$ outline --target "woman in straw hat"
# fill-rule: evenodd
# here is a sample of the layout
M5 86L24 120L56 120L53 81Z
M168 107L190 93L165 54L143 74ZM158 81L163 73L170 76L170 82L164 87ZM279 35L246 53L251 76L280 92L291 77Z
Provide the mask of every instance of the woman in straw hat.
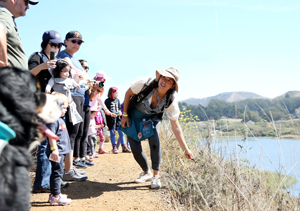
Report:
M145 78L132 82L130 87L125 94L123 116L121 122L123 132L127 134L134 157L137 162L141 167L143 171L138 179L134 180L137 184L151 180L151 188L161 188L161 183L159 177L160 164L161 158L161 152L158 133L159 132L158 127L163 114L165 112L171 123L172 129L186 158L193 160L193 155L186 143L181 129L178 120L180 113L179 107L174 95L175 91L178 92L178 82L180 75L179 71L176 68L172 67L165 70L156 70L156 78L152 80ZM153 174L150 172L148 163L145 155L142 150L141 142L140 141L148 138L150 148Z

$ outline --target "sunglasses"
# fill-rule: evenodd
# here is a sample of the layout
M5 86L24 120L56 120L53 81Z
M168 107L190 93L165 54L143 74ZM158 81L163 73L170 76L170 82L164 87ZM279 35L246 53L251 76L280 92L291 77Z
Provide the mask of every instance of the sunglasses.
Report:
M62 44L58 43L60 44L51 43L47 43L53 48L61 48Z
M89 70L89 67L87 66L82 66L85 70Z
M28 6L29 2L29 0L24 0L25 5Z
M71 40L69 41L73 43L73 44L78 43L76 44L80 45L84 42L80 40Z

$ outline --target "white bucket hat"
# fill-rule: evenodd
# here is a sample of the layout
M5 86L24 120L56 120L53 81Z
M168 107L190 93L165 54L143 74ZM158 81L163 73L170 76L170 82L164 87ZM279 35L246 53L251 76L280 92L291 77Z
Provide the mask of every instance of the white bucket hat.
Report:
M173 67L171 67L165 70L156 70L156 81L159 81L159 77L160 79L161 75L167 77L173 78L175 82L175 90L178 94L178 81L180 76L180 72L175 68Z

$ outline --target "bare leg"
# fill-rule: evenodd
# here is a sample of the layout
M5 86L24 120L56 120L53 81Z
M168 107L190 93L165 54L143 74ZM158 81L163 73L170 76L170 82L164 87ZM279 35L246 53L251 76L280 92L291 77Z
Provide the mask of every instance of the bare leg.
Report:
M73 156L72 158L73 154L73 149L71 152L66 155L65 162L64 161L65 165L65 170L67 174L73 167Z

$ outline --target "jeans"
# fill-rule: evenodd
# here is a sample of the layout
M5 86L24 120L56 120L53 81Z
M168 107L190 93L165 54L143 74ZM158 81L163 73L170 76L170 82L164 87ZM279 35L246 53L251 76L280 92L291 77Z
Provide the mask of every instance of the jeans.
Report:
M35 181L33 186L33 190L41 190L50 188L50 181L51 169L51 165L49 160L46 154L47 144L48 146L48 140L46 140L42 142L38 149L37 157L37 161L36 174Z
M52 173L50 179L50 186L51 194L55 195L59 195L61 192L61 184L64 172L64 162L66 155L67 154L60 154L61 159L59 163L58 162L50 161L52 166Z
M110 136L111 142L113 146L116 145L115 140L115 132L114 134L115 128L114 128L110 130ZM124 136L123 132L119 130L119 127L117 127L116 130L117 130L119 134L119 138L121 142L122 146L123 145L125 144L124 140Z

